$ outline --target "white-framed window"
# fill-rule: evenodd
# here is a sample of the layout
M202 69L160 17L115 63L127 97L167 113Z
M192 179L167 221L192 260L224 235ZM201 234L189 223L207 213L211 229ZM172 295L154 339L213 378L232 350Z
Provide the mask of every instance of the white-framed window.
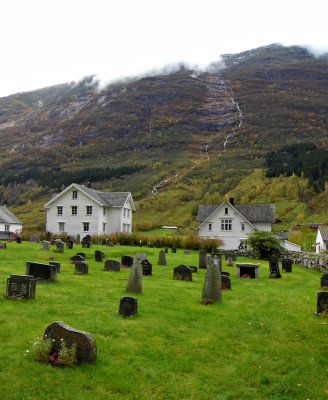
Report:
M57 206L57 215L62 215L63 213L63 207L61 206Z
M104 223L103 224L103 233L107 232L106 231L106 225L108 224Z
M232 220L230 219L224 219L222 220L221 221L221 231L231 231L232 229Z
M58 224L59 228L59 232L64 232L65 228L65 223L63 222L59 222Z
M88 222L83 222L83 231L85 232L89 232L90 227L90 223Z
M6 224L4 228L5 231L9 232L10 228L10 227L11 226Z
M72 211L72 215L77 215L77 206L73 206L71 207Z
M129 233L130 231L130 224L126 224L126 232Z
M86 215L92 215L92 206L86 206Z
M130 209L127 209L127 216L129 219L130 215Z
M126 217L126 213L127 209L125 208L123 208L123 216Z
M78 191L74 190L72 192L72 199L77 199L77 192Z
M228 207L225 207L225 215L228 215Z
M243 223L241 223L241 231L244 231L245 229L245 224Z
M212 223L209 223L208 226L208 230L211 231L212 231Z

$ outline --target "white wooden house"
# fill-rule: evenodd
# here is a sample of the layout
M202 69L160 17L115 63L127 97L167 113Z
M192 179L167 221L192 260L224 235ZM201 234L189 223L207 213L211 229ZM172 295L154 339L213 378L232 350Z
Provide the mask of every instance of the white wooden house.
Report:
M66 233L67 235L74 236L78 234L82 237L86 235L103 235L118 232L132 233L132 212L135 212L135 206L130 192L103 192L73 183L60 193L51 197L49 201L44 206L46 209L46 230L54 234Z
M328 249L328 226L326 225L322 225L318 227L316 236L315 243L314 245L316 249L316 253L318 254Z
M0 238L3 239L10 238L15 233L19 234L22 230L22 222L18 219L8 210L6 206L0 206Z
M272 225L275 221L275 204L271 203L262 203L258 204L252 203L235 205L233 199L229 201L225 201L219 205L199 205L197 220L202 223L197 228L199 238L219 239L223 241L222 249L228 250L240 248L244 240L247 239L249 233L257 230L272 231Z

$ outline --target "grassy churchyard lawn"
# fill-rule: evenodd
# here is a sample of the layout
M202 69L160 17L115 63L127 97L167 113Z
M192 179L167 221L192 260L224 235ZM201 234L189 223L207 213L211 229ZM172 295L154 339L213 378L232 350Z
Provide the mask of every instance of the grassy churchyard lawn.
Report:
M181 264L198 266L198 251L192 251L186 256L181 248L173 255L169 249L166 266L158 266L158 254L160 249L123 246L110 247L94 245L88 250L77 245L61 254L54 252L55 245L48 251L44 251L41 244L24 242L20 244L7 242L7 249L0 249L0 286L2 295L6 293L6 281L10 274L25 274L26 261L47 263L51 254L62 264L55 283L37 283L34 300L9 300L1 295L0 332L0 398L5 400L94 399L232 399L289 399L316 400L328 398L328 353L327 349L328 319L315 316L317 293L320 288L321 273L293 265L292 273L281 272L282 279L269 279L268 261L261 261L259 279L236 278L236 266L228 267L222 258L223 271L230 271L233 290L222 290L222 303L204 305L200 301L206 270L199 270L193 274L193 282L173 280L173 268ZM76 329L87 331L95 338L98 351L96 363L81 364L74 368L61 368L35 362L27 351L36 337L42 336L47 326L54 321L62 321ZM120 272L103 271L104 262L95 262L94 252L98 248L105 253L105 259L121 260L121 256L144 252L153 266L153 276L143 276L143 294L126 293L125 289L130 269L121 268ZM136 296L138 300L138 314L131 318L123 318L118 313L120 298L126 295ZM90 272L85 275L74 275L74 265L69 263L70 257L80 251L86 252ZM260 262L239 257L237 261Z

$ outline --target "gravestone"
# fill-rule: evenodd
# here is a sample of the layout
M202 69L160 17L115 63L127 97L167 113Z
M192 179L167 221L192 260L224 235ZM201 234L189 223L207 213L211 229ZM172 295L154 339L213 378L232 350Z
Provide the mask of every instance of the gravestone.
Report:
M159 265L167 265L165 252L162 249L159 253L158 264Z
M66 248L69 249L73 249L73 240L66 240Z
M225 259L228 260L229 258L233 261L236 261L236 255L234 253L230 252L224 252L225 256Z
M58 262L50 261L49 263L50 265L54 265L57 269L57 273L60 273L60 268L61 264Z
M142 267L140 263L139 262L135 262L132 266L130 272L128 280L126 287L126 291L131 292L141 293L142 291L142 275L143 275L142 271Z
M6 294L8 298L16 298L33 299L35 298L36 280L35 276L29 275L11 275L7 279L7 283Z
M142 272L144 276L152 276L152 264L146 259L147 260L142 260L141 263L142 268Z
M141 261L147 258L146 254L144 253L136 253L135 258L136 261Z
M223 275L221 273L221 288L230 289L231 289L231 280L229 276Z
M50 242L48 241L44 241L43 239L42 243L43 247L43 250L49 251L50 249Z
M76 243L79 244L81 243L80 234L77 234L76 237Z
M172 250L171 251L172 253L176 253L176 248L174 243L172 246Z
M57 268L55 265L38 263L34 262L26 262L26 275L32 275L38 280L52 281L53 282L57 280Z
M186 255L190 254L190 250L184 250L184 254Z
M87 257L86 258L86 253L84 252L79 252L75 254L78 255L79 255L83 257L84 259L84 261Z
M221 302L221 275L219 267L212 262L211 262L207 268L202 292L202 301L206 301L209 300L215 302Z
M293 261L290 259L283 259L282 262L282 271L288 272L292 272L292 265Z
M269 267L270 273L269 277L272 278L281 278L281 276L279 268L279 264L277 259L270 259L269 262Z
M142 247L142 241L140 239L139 243L139 247Z
M161 248L161 245L160 240L157 240L155 246L157 248Z
M328 273L324 273L321 278L321 288L327 288L328 290Z
M64 251L64 242L57 240L56 243L56 250L54 251L61 253L65 252Z
M192 270L188 267L185 265L182 264L175 268L174 267L173 275L173 279L175 280L179 280L192 281Z
M46 231L46 241L50 241L51 237L51 233L48 231Z
M105 261L104 269L102 270L107 271L114 271L119 272L120 270L120 262L116 260L110 259Z
M121 261L122 266L127 267L132 267L133 263L134 262L133 257L129 256L122 256Z
M190 270L191 268L192 273L196 273L197 271L197 267L195 266L189 266Z
M0 242L0 248L6 248L6 243L2 242Z
M199 253L199 263L198 268L201 269L206 269L207 267L207 260L206 251L204 250L200 250Z
M119 314L122 316L126 317L130 317L137 314L137 298L130 296L126 296L121 298L119 308Z
M79 262L75 263L75 274L88 274L88 264L84 261L77 261Z
M317 312L315 313L316 315L320 315L323 313L328 314L328 291L319 291L317 294Z
M17 236L16 238L16 242L19 244L21 244L21 240L22 241L20 236Z
M227 266L233 266L233 259L231 258L227 258L226 265Z
M74 264L81 261L85 261L85 258L81 255L77 254L73 256L70 259L70 263L73 264Z
M166 246L165 251L165 253L168 253L168 248Z
M102 262L104 257L104 253L103 252L99 250L95 250L95 261L98 262Z
M237 277L240 278L248 276L250 278L254 279L258 279L259 277L259 268L260 264L250 263L240 263L236 262L237 272Z
M82 248L90 248L91 246L91 239L90 235L86 235L82 240Z
M220 271L222 270L221 259L221 255L219 254L213 254L213 256L212 254L209 262L213 262L215 265L219 267Z
M135 246L134 240L131 240L130 246Z
M224 276L230 277L230 273L229 272L221 271L221 278L224 274Z
M96 343L94 339L90 333L72 328L61 321L55 321L47 327L42 338L47 339L51 339L53 342L52 352L59 352L61 348L62 339L69 349L74 344L76 344L76 357L78 363L85 362L92 362L96 360L97 354L97 348Z

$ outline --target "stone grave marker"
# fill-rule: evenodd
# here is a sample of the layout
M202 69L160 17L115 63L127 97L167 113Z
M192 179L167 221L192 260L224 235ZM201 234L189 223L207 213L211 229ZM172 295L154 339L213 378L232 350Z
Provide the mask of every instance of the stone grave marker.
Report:
M175 268L174 267L173 275L173 279L176 280L181 280L192 281L192 270L188 267L185 265L182 264Z
M282 271L288 272L292 272L292 265L293 261L290 259L283 259L282 262Z
M221 273L221 288L230 289L231 289L231 278L229 276L223 275Z
M42 242L43 248L43 250L49 251L50 249L50 242L48 241L43 240Z
M192 273L196 273L197 271L197 266L189 266L190 270L191 268Z
M22 241L20 236L17 236L16 238L16 242L19 244L21 244L21 240Z
M114 271L119 272L120 270L120 262L116 260L110 259L105 261L104 269L102 270L107 271Z
M143 241L139 240L139 247L142 247L142 242Z
M167 265L165 252L162 249L159 253L158 264L159 265Z
M91 246L91 239L90 235L86 235L82 240L82 248L90 248Z
M6 249L6 243L2 242L0 242L0 248Z
M224 276L230 277L230 273L229 272L221 271L221 278L224 274Z
M83 257L84 259L84 261L87 257L86 258L86 253L84 252L79 252L75 254L78 255L79 255Z
M66 248L69 249L73 249L73 243L74 245L73 240L69 239L71 240L66 240Z
M161 248L161 245L160 240L157 240L155 244L156 249L157 248Z
M57 273L60 273L60 268L61 264L58 262L50 261L49 263L50 265L54 265L57 269Z
M126 296L121 298L119 308L119 314L122 316L126 317L130 317L137 314L137 298L130 296Z
M98 262L102 262L104 257L104 253L100 250L95 250L95 261Z
M224 252L225 258L226 260L231 259L232 261L236 261L236 255L232 252Z
M122 256L121 261L122 266L127 267L132 267L133 263L134 262L133 257L126 255L128 256Z
M231 258L227 258L226 262L226 266L233 266L233 259Z
M136 253L135 258L136 261L141 261L147 258L146 254L144 253Z
M207 267L207 258L206 251L204 250L200 250L199 253L199 263L198 268L201 269L206 269Z
M144 276L152 276L152 265L149 260L145 259L147 260L142 260L141 263L142 268L142 272Z
M77 234L76 237L76 244L80 244L81 243L80 234Z
M135 262L132 266L130 272L126 288L126 291L131 292L141 293L142 291L142 275L143 275L142 271L142 267L140 263L141 262Z
M252 279L258 279L259 277L259 268L260 264L250 263L240 263L236 262L237 272L237 277L240 278L248 277Z
M184 250L184 254L186 255L190 254L190 250Z
M166 246L165 251L165 253L168 253L168 248Z
M57 268L55 265L47 264L32 262L26 262L26 275L32 275L38 280L52 281L53 282L57 280Z
M62 240L57 240L56 243L56 249L55 251L59 253L63 253L64 251L64 242L60 241Z
M36 280L35 276L29 275L11 275L7 280L6 294L8 298L16 298L33 299L35 298Z
M53 340L53 344L52 351L60 352L62 339L69 349L73 344L76 344L76 357L78 363L85 362L92 362L96 360L97 356L97 348L96 343L94 339L90 333L72 328L61 321L55 321L47 327L44 333L43 338Z
M171 252L174 253L176 253L176 248L174 243L173 243Z
M328 290L328 273L324 273L321 278L321 288L327 288Z
M269 277L272 278L280 278L281 276L279 268L279 264L277 259L270 259L269 262L269 267L270 273Z
M46 241L50 241L51 237L51 233L48 231L46 231Z
M317 310L316 315L320 315L323 313L324 313L328 314L328 291L319 291L317 294Z
M85 261L85 258L81 255L77 254L73 256L70 259L70 263L73 264L74 264L81 261Z
M221 255L219 254L214 254L212 255L211 256L211 257L209 261L209 263L213 262L215 265L219 267L220 271L222 270L221 259Z
M75 274L88 274L88 264L84 261L77 261L79 262L75 263Z
M221 302L221 275L219 267L212 262L208 266L206 273L202 293L202 302L212 301L213 302Z

